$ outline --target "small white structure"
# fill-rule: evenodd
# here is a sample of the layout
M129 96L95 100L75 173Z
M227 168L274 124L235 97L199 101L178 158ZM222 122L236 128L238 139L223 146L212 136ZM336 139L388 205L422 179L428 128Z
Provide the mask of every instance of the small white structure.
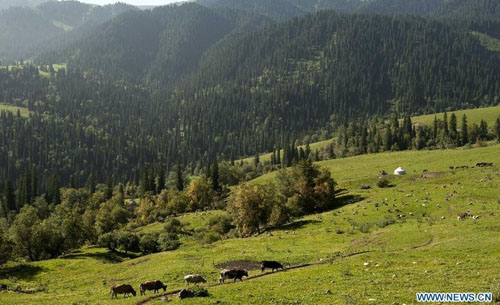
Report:
M394 170L394 175L406 175L406 171L401 167L398 167L398 168Z

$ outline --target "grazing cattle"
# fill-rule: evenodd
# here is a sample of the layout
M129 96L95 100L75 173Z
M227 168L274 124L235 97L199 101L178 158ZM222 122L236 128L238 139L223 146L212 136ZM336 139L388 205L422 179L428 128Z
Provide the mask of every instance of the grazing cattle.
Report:
M249 276L247 271L245 270L239 270L233 269L231 270L225 269L220 272L220 276L219 281L221 283L223 283L225 279L233 279L235 283L237 279L238 280L242 281L242 279L245 275L247 277Z
M278 262L274 261L262 261L261 264L261 271L264 272L266 268L272 269L273 273L276 270L281 269L283 270L284 268L282 264Z
M457 217L457 221L458 220L460 221L465 219L469 217L472 217L473 216L469 211L467 212L460 213Z
M116 285L112 287L111 288L111 294L112 298L117 298L117 295L120 294L124 294L124 298L130 294L131 294L134 296L136 296L136 292L131 285L126 284L122 284L120 285Z
M190 283L197 284L202 283L206 283L206 280L200 275L186 275L184 278L186 284L189 286Z
M157 292L161 289L163 289L163 291L166 291L167 285L164 285L161 281L157 280L155 281L151 281L145 282L140 284L140 293L141 295L145 295L147 290L153 290L154 294L159 293Z
M484 167L493 166L493 163L485 162L479 162L478 164L477 162L475 166L478 167Z
M368 185L363 185L359 188L361 188L361 190L368 190L372 188Z

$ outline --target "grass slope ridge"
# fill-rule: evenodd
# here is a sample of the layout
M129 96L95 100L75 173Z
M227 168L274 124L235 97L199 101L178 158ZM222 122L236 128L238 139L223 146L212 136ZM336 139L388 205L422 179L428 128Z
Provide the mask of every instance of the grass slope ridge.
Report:
M34 263L6 266L0 270L0 283L38 292L32 294L0 292L0 303L5 304L66 304L74 302L92 304L134 304L149 297L112 300L109 296L109 286L123 282L132 283L136 289L141 281L159 279L169 284L169 291L184 287L182 276L189 273L202 273L211 284L217 281L218 269L213 266L232 260L249 260L276 259L290 266L321 262L325 264L273 274L237 284L209 288L210 298L183 300L181 304L212 304L220 300L220 304L261 304L273 302L284 304L345 304L346 299L361 304L375 303L383 304L415 302L415 293L421 291L491 291L495 289L496 245L500 237L496 216L500 211L497 189L500 185L500 145L468 150L420 151L388 153L326 161L319 164L329 168L344 191L338 198L347 204L337 210L305 217L272 232L245 239L230 239L203 246L187 241L177 250L137 258L121 256L96 248L83 249L59 259ZM409 175L390 178L395 187L383 189L375 187L378 172L383 169L390 171L398 166L406 167ZM495 163L495 167L449 170L448 165L471 165L482 161ZM476 220L456 221L456 215L467 210L481 217ZM427 179L421 177L423 168L439 174ZM372 190L358 190L361 184L372 185ZM273 174L257 179L262 182L269 181ZM370 251L361 255L348 257L349 253L356 253ZM397 219L396 214L406 214L405 219ZM259 274L261 270L253 270L251 276ZM147 304L161 304L159 299ZM173 304L181 302L175 298Z

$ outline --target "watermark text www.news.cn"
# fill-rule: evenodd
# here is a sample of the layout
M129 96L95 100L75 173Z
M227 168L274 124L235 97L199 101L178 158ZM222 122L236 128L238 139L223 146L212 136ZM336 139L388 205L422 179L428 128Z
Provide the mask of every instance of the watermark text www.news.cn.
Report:
M416 294L417 300L419 302L426 302L430 303L439 302L465 303L481 302L488 303L492 302L492 293L488 292L473 293L471 292L463 292L441 293L434 293L422 292Z

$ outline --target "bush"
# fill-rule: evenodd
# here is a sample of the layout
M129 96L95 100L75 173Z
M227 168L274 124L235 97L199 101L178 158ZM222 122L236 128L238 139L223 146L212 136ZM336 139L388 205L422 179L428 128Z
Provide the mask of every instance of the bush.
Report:
M195 237L199 243L204 244L211 244L220 240L221 240L221 235L218 234L214 232L210 232L200 231L195 234Z
M155 253L160 252L160 246L158 243L158 234L145 234L141 236L139 244L140 249L142 253L147 254Z
M176 249L179 248L180 244L181 244L177 235L178 234L170 233L163 233L158 236L158 238L157 243L161 251L171 251Z
M209 219L208 224L208 230L212 232L214 232L220 235L224 235L228 233L233 229L235 228L235 227L232 222L233 220L231 216L227 215L221 215L219 216L213 216Z
M119 239L118 235L116 231L112 232L110 232L100 235L97 242L98 246L106 248L112 251L115 251L119 246Z
M139 237L135 233L128 231L123 231L118 234L118 241L120 246L125 252L126 253L129 251L135 252L139 252L140 251L139 242L140 242Z
M386 216L386 217L378 222L378 226L381 228L383 228L387 226L395 223L395 221L392 217L388 216Z
M178 234L183 232L183 226L181 222L176 218L169 218L166 222L164 226L164 231L168 233Z
M377 186L380 188L388 188L392 186L389 181L388 179L381 179L377 182Z

